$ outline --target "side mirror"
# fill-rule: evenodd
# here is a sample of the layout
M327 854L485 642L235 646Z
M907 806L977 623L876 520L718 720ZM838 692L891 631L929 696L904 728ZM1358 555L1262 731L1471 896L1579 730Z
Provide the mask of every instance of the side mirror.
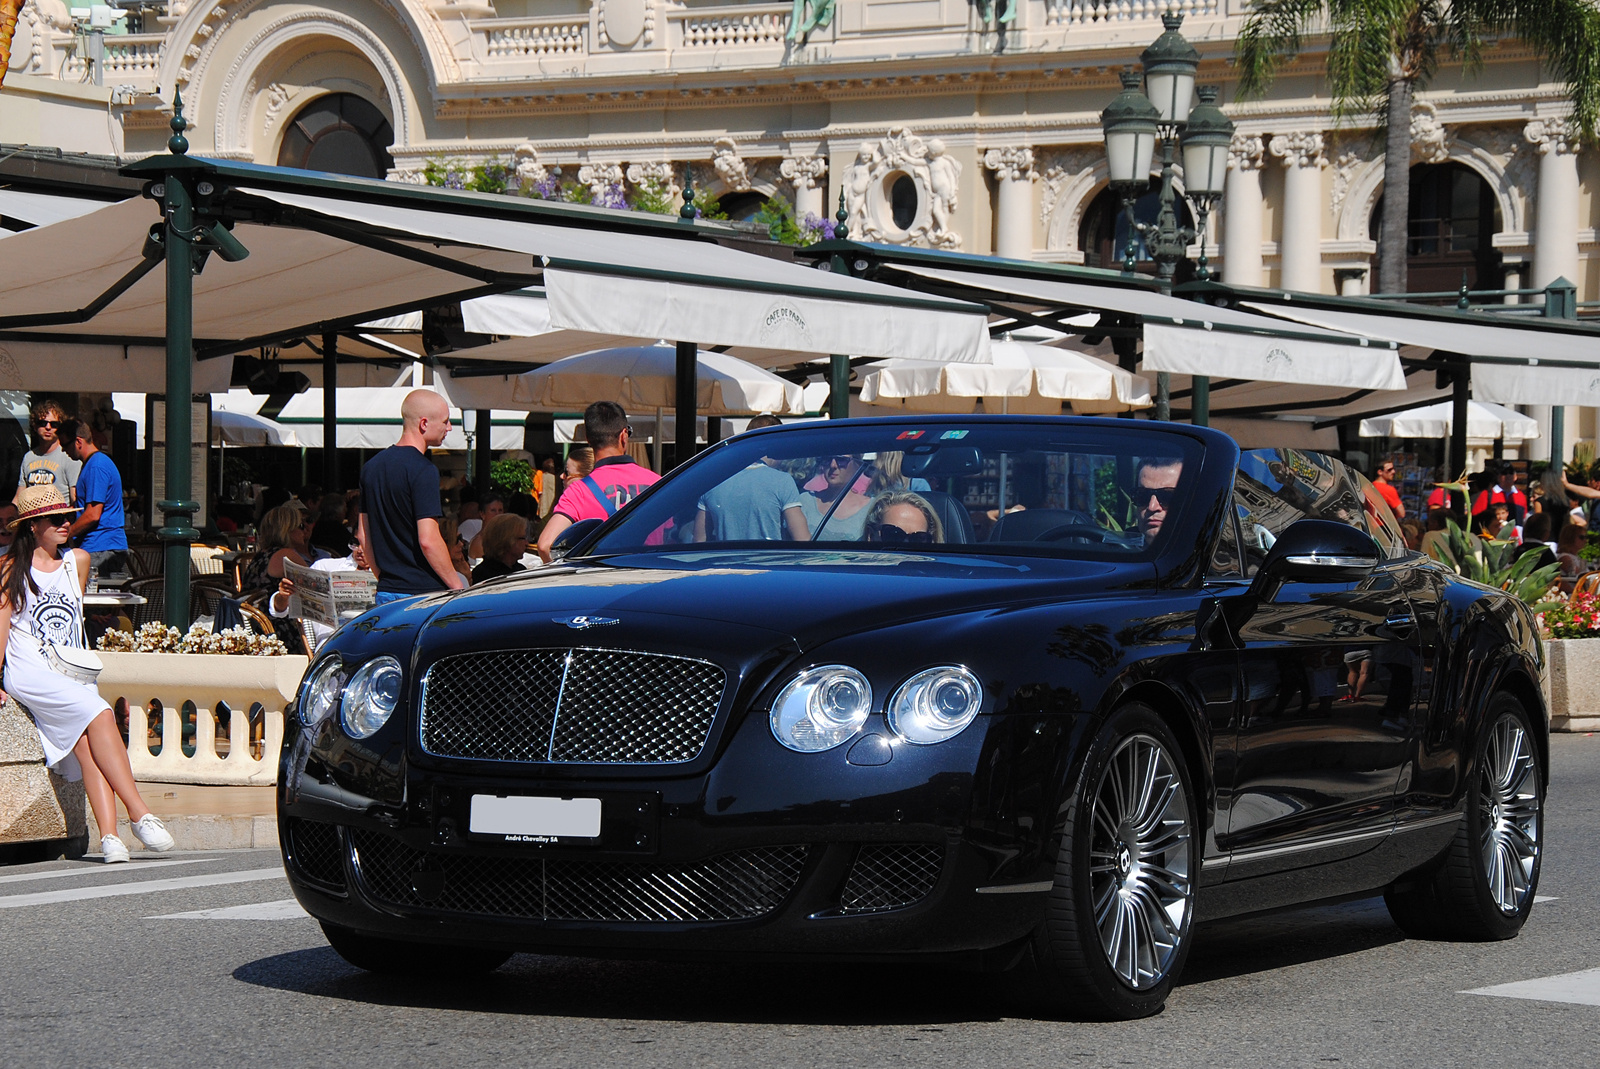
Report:
M1255 590L1265 600L1271 600L1285 582L1328 583L1358 581L1370 574L1380 561L1379 546L1369 535L1357 528L1340 522L1316 519L1303 519L1290 525L1277 540L1261 564L1255 580Z
M552 561L563 558L580 542L600 526L605 521L598 519L585 519L577 522L564 529L551 545Z

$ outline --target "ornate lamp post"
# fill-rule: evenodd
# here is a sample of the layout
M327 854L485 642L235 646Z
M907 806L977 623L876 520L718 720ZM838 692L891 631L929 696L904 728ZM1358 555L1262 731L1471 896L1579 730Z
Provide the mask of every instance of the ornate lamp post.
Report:
M1211 86L1201 90L1201 105L1194 107L1195 81L1200 55L1179 31L1184 17L1171 12L1163 16L1164 33L1142 54L1144 93L1139 93L1140 75L1130 71L1122 73L1123 90L1101 114L1112 188L1119 196L1130 227L1123 271L1134 273L1139 238L1143 238L1155 263L1163 292L1170 292L1177 268L1196 232L1177 223L1174 152L1182 145L1187 194L1193 199L1201 222L1200 278L1209 277L1204 251L1204 222L1222 193L1227 154L1234 126L1215 105L1216 91ZM1134 205L1147 190L1156 143L1161 147L1161 178L1158 215L1154 225L1136 223ZM1157 372L1156 419L1168 420L1170 383L1167 372ZM1204 423L1208 416L1208 379L1195 378L1195 422Z

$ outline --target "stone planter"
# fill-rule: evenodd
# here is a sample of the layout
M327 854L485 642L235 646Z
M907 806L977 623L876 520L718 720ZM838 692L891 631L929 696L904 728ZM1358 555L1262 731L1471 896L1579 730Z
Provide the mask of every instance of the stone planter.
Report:
M129 714L129 758L137 781L223 785L273 785L282 743L284 709L293 697L309 660L303 656L268 657L196 654L100 652L105 668L98 681L101 695L114 710L121 698ZM146 736L144 710L159 702L162 728L159 752L153 754ZM226 754L218 756L214 714L223 705L229 711L221 717L228 724ZM196 712L192 754L186 754L183 742L184 712ZM259 705L260 757L252 755L251 709Z
M1600 639L1553 639L1546 641L1545 646L1549 665L1547 698L1549 703L1552 731L1600 731Z
M87 850L86 800L82 782L70 782L46 769L36 726L15 702L9 699L0 708L0 845L41 842L59 844L66 856L81 857Z

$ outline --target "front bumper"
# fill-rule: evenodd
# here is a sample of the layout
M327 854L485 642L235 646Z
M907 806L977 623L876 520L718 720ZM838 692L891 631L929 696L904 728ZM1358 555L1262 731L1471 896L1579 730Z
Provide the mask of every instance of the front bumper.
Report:
M289 878L299 901L317 919L383 938L550 953L666 957L898 958L996 951L1003 957L1044 919L1049 862L973 812L973 771L983 765L984 729L937 747L910 747L881 768L848 767L843 754L740 754L738 743L702 776L588 781L493 777L437 768L408 768L404 803L385 806L286 766L279 779L279 828ZM524 794L603 798L605 818L601 842L581 845L500 842L467 835L473 794Z

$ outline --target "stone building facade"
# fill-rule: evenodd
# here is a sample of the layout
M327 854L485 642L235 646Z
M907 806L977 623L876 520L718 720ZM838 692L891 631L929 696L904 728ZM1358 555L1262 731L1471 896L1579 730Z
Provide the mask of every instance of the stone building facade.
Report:
M791 36L791 21L816 16L813 0L149 0L125 35L109 38L99 79L111 95L125 153L160 150L173 86L182 87L195 153L267 163L367 166L398 181L419 181L429 159L505 160L530 187L554 171L598 187L656 180L675 193L688 172L738 214L771 196L788 199L799 217L833 215L842 188L853 235L875 240L1066 263L1104 263L1115 257L1098 114L1119 89L1118 76L1159 33L1163 10L1185 14L1184 33L1203 55L1199 82L1219 85L1225 109L1238 125L1225 203L1212 218L1210 256L1227 280L1330 292L1364 292L1370 285L1384 159L1371 131L1334 121L1316 43L1282 75L1267 100L1238 101L1231 52L1248 0L838 0L828 23ZM1477 288L1541 286L1563 275L1578 285L1580 301L1600 298L1600 154L1578 145L1561 87L1520 42L1501 41L1475 76L1446 64L1413 111L1413 289L1456 289L1464 271ZM13 55L24 77L91 80L62 0L34 0L25 9ZM1594 437L1593 418L1572 413L1566 438Z

